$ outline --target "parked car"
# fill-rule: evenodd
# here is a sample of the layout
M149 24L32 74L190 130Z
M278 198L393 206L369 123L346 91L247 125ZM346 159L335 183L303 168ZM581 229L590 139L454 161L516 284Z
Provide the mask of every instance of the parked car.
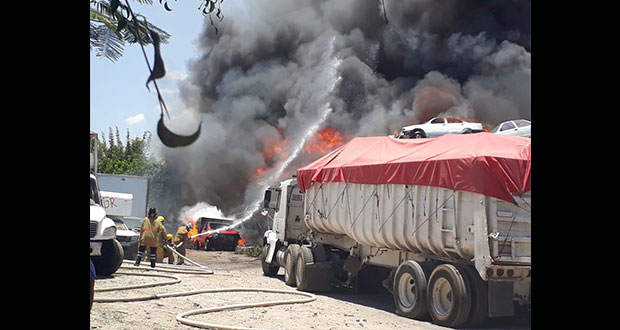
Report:
M193 239L193 245L194 249L204 250L208 251L211 250L225 250L234 251L241 237L240 237L239 232L232 230L217 230L233 224L233 220L202 217L198 219L196 224L198 233L202 233L209 232L206 234L198 236Z
M130 216L128 217L124 217L123 221L128 228L128 229L133 231L139 234L141 229L141 225L143 218L142 218Z
M496 126L491 132L495 134L505 135L520 136L531 138L531 123L529 120L521 119L511 120L505 121Z
M436 137L447 134L464 134L482 132L484 131L482 124L469 122L452 117L435 117L425 123L403 127L394 137L397 138L425 138Z
M116 238L120 243L123 249L124 253L124 259L132 260L136 259L137 255L139 240L139 234L129 229L123 221L119 219L113 219L116 226Z

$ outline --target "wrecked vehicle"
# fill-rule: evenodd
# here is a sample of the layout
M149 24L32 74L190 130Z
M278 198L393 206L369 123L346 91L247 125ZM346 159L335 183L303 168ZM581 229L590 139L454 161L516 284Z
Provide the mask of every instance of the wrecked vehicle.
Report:
M514 120L505 121L496 126L491 132L495 134L516 136L520 136L524 137L531 138L531 123L529 120L521 119Z
M444 117L435 117L431 119L426 123L407 126L403 127L393 138L428 138L441 136L447 134L465 134L483 132L484 129L481 123L468 122L457 118L448 116Z
M238 242L241 238L239 232L225 228L233 224L233 221L228 219L220 219L216 218L200 217L196 223L198 235L192 239L194 249L207 251L212 250L221 250L234 251L238 244Z

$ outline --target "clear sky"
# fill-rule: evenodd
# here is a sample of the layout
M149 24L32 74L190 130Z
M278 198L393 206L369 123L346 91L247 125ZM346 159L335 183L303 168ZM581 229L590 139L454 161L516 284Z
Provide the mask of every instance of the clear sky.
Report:
M150 93L145 86L149 73L140 45L125 43L124 54L116 63L102 57L96 57L93 50L90 54L90 130L108 135L109 127L118 127L121 138L125 142L126 130L130 129L131 137L141 136L147 130L154 134L153 140L156 140L156 127L160 112L154 85L150 83ZM161 51L166 69L166 77L156 80L169 111L181 112L183 106L178 96L178 82L187 76L187 64L188 60L199 56L196 41L205 24L209 24L209 17L204 17L198 8L203 1L199 0L184 0L180 1L167 1L173 11L167 12L157 0L151 5L141 5L135 2L129 2L133 10L146 16L150 22L168 32L171 36L167 44L161 44ZM150 63L153 66L153 46L144 46Z

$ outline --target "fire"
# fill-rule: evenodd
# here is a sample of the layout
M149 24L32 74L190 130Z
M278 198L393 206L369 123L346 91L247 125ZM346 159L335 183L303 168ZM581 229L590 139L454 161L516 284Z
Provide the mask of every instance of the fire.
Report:
M352 138L352 134L343 134L339 132L332 127L328 126L318 132L310 139L302 150L302 154L314 156L325 154L340 146L345 142ZM284 139L276 143L272 142L264 141L264 147L261 153L265 162L265 167L254 169L254 179L258 178L267 170L271 168L277 168L289 155L291 147L290 148L291 140L286 136ZM282 134L282 130L277 128L279 133Z
M191 219L190 218L187 222L187 223L191 223L193 224L193 228L188 232L188 237L192 237L190 236L198 234L198 229L195 221ZM190 240L192 241L192 242L198 238L194 238Z
M263 168L256 169L256 175L259 176L267 169L267 167L263 167Z
M308 155L315 154L319 154L321 155L331 151L344 143L345 139L341 133L336 131L333 127L329 126L316 133L314 137L309 141L303 149L301 153Z
M237 246L245 246L246 241L243 237L238 241Z

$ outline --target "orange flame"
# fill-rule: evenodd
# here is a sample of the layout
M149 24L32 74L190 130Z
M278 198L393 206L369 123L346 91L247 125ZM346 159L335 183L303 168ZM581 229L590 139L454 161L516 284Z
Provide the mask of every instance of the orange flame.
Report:
M245 246L246 241L243 237L238 241L237 246Z
M308 155L317 154L321 155L329 152L343 144L345 141L345 137L339 132L332 127L329 126L316 133L314 137L309 141L303 149L301 153ZM347 140L351 138L348 136Z
M194 235L198 234L198 229L195 221L191 219L188 219L187 223L191 223L193 224L193 228L188 232L188 237L190 237ZM193 242L198 238L192 238L191 241Z
M343 134L339 132L332 127L329 126L317 132L310 140L302 150L302 154L314 156L325 154L333 150L352 138L352 134ZM264 141L265 148L261 151L266 166L254 170L254 178L256 179L268 169L277 167L289 156L290 150L290 139L287 137L281 141L276 143ZM281 129L277 128L279 133L282 134Z

